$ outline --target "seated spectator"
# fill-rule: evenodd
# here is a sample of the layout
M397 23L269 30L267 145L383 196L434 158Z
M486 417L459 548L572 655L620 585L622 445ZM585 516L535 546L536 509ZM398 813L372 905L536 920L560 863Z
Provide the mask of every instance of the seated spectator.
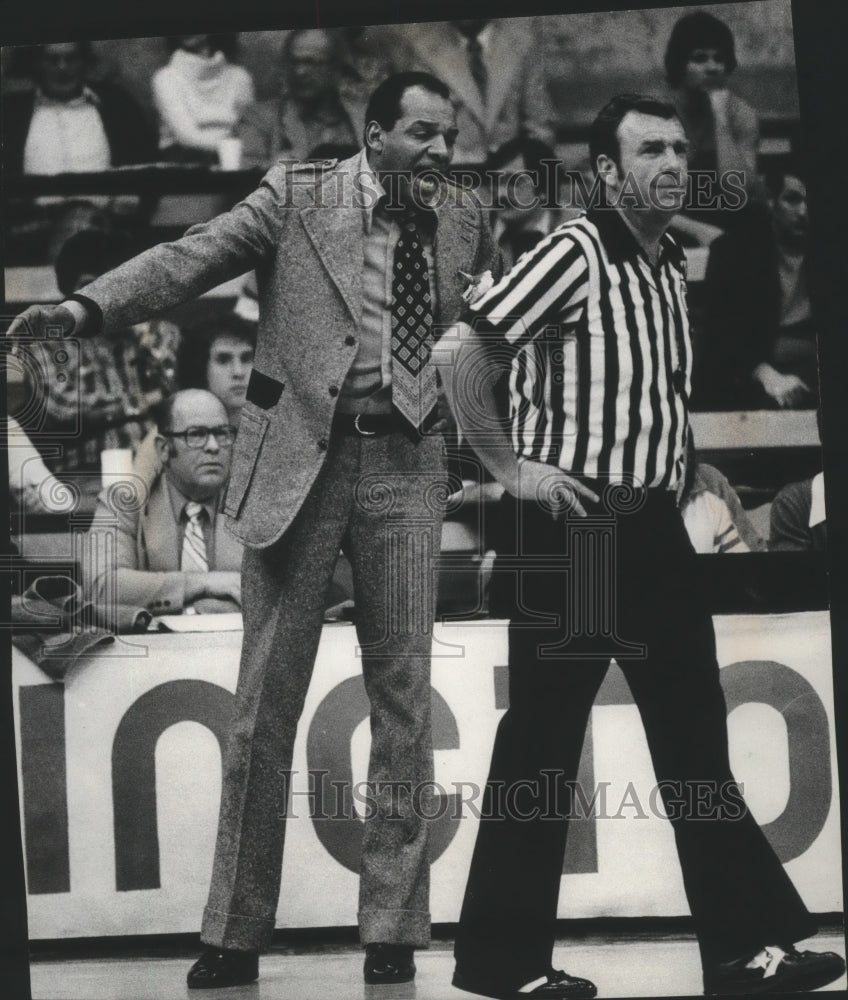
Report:
M220 511L224 486L229 475L235 429L228 424L225 406L208 391L193 389L180 391L162 402L157 411L158 444L163 471L147 490L140 484L132 503L112 502L109 490L102 492L89 533L92 539L83 569L88 597L101 606L112 601L124 606L143 607L155 615L238 611L241 604L240 568L243 548L226 529ZM102 560L111 550L104 537L115 532L114 564L106 567Z
M156 158L155 132L137 104L119 85L87 82L86 76L93 59L89 44L84 42L67 42L33 47L25 61L34 83L34 89L4 92L2 104L2 158L5 177L103 171L111 167L148 162ZM110 225L113 216L129 228L142 226L147 205L142 198L126 195L96 195L71 199L58 195L7 198L4 235L7 264L39 265L56 259L56 233L71 235L71 218L85 212L102 214Z
M152 81L153 99L160 118L160 147L163 155L170 160L218 164L218 143L234 135L234 128L242 113L254 100L254 87L252 78L246 70L230 61L235 51L236 34L223 35L193 35L173 36L165 39L172 54L169 63L154 74Z
M235 132L242 141L242 157L244 166L268 167L280 157L304 161L317 146L328 144L358 147L364 123L365 105L354 96L342 95L343 49L339 36L330 30L305 29L290 31L281 49L281 63L286 89L278 98L257 103L246 110Z
M707 245L725 229L737 224L744 214L734 210L734 202L724 195L723 187L729 171L740 171L742 180L736 183L734 198L742 192L750 198L758 193L757 162L759 127L757 112L728 89L728 79L737 66L733 34L724 22L706 12L696 11L681 18L674 26L665 53L666 78L672 90L672 98L690 141L690 169L693 192L702 191L704 195L675 221L676 232L696 245ZM717 195L717 202L713 206L705 199ZM704 182L702 189L697 186L697 174Z
M177 354L176 371L176 382L181 389L196 388L211 391L226 406L229 424L238 428L254 358L256 335L255 326L232 314L193 330L187 330L182 337ZM146 483L150 483L162 470L156 429L152 429L139 446L134 461L133 472Z
M180 388L203 388L213 393L226 406L229 422L237 427L239 422L253 365L256 337L255 326L234 316L226 316L199 329L186 331L177 356L177 381Z
M500 248L504 270L510 269L522 254L531 249L558 225L559 218L553 207L556 202L556 175L553 151L543 143L529 139L517 138L506 143L487 160L485 171L498 179L491 222L493 235Z
M678 492L678 503L686 530L695 551L700 554L734 553L765 550L768 546L748 517L733 487L719 470L708 464L699 461L690 429L687 441L684 476Z
M695 461L688 469L680 505L684 524L695 551L700 554L736 553L754 551L764 551L767 546L749 520L735 491L724 475L712 466Z
M476 19L395 26L411 52L412 64L404 68L430 72L447 84L457 107L459 133L453 159L455 164L483 164L491 154L509 140L519 136L534 139L553 147L555 117L546 88L541 36L534 23L527 19L496 20Z
M135 448L152 425L150 411L173 387L179 332L172 322L153 320L111 335L67 340L60 351L47 344L34 343L28 346L33 362L28 371L28 390L40 404L39 439L55 435L55 443L61 445L61 456L47 460L56 473L79 472L100 473L100 454L104 449ZM97 230L83 230L67 241L60 252L55 265L57 286L66 297L131 256L128 246L119 237Z
M826 517L823 472L813 478L789 484L780 490L771 504L769 549L779 551L826 551L827 540Z
M361 26L353 25L337 29L342 42L342 78L341 91L344 96L364 107L375 89L386 77L406 69L412 64L401 37L392 25L381 25Z
M2 107L3 137L3 167L6 175L27 174L51 175L68 172L102 171L110 167L155 160L155 138L139 106L123 89L114 85L86 83L86 73L92 61L91 47L85 42L65 42L38 46L33 48L32 69L35 90L10 93L4 96Z
M701 409L811 408L817 404L818 384L815 324L811 309L806 258L808 222L805 184L795 168L768 179L768 218L739 232L727 233L711 247L705 282L705 325L700 354L695 360L693 402Z

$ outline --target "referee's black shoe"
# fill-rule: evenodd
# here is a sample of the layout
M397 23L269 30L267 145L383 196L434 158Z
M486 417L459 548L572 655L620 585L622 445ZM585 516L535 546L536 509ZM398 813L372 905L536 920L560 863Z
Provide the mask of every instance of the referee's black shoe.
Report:
M834 981L844 974L846 967L844 959L835 952L798 951L793 948L785 949L768 946L754 956L718 965L704 974L704 991L706 995L733 995L746 994L761 995L777 993L808 991L818 989Z
M465 979L458 971L453 975L452 985L465 991L493 998L493 1000L523 1000L528 997L538 1000L593 1000L597 994L597 989L594 983L586 979L568 975L564 971L551 969L546 975L545 980L530 990L526 990L526 984L510 990L505 990Z

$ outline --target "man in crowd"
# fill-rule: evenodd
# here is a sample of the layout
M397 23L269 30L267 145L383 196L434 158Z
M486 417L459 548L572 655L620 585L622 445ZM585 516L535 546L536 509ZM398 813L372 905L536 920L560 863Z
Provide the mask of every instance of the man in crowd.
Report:
M224 484L228 478L235 430L227 421L227 412L222 403L208 391L189 388L166 398L157 408L157 443L163 472L147 489L138 479L138 495L127 504L103 491L89 532L92 543L88 550L94 558L85 562L86 588L91 599L102 606L114 601L123 606L143 607L155 614L203 613L240 610L241 602L240 569L243 548L226 530L220 509ZM111 530L116 532L114 565L104 565L101 557L110 557L104 539Z
M796 166L768 177L768 217L738 231L725 234L711 246L705 285L705 334L702 357L696 360L695 402L703 409L813 408L817 403L818 383L815 325L810 299L806 258L808 231L806 187Z
M111 167L154 161L157 157L155 132L134 99L117 84L87 82L87 75L94 57L87 42L64 42L31 47L29 69L35 85L34 89L4 93L2 104L2 162L5 177L105 171ZM109 196L92 194L82 199L51 195L7 198L5 232L6 252L22 263L42 263L46 253L52 261L60 244L80 226L79 217L114 219L132 230L141 224L149 206L145 199L124 195Z
M225 506L235 535L246 543L242 580L245 635L232 730L225 756L222 801L212 883L201 936L207 947L188 975L189 987L234 986L258 978L258 953L270 942L279 894L287 791L294 739L321 633L325 594L341 547L353 563L357 628L364 678L372 707L372 741L369 771L377 805L365 825L361 867L359 921L367 983L410 982L414 975L413 949L430 941L428 829L412 799L411 789L432 780L430 653L435 600L433 556L439 552L443 511L434 496L446 483L436 372L429 360L431 327L457 318L469 276L496 268L496 256L481 206L471 194L443 180L458 133L447 86L428 74L402 73L384 80L369 101L364 149L348 161L272 168L256 191L229 212L189 231L183 239L150 250L79 292L73 301L48 309L32 307L10 329L43 334L48 325L83 334L122 325L176 304L253 267L259 276L260 317L256 356L242 413Z
M293 30L286 38L281 52L281 66L286 82L284 92L280 98L257 103L246 110L236 129L236 134L242 141L242 161L245 166L269 167L278 157L305 159L320 145L356 146L363 124L364 106L341 92L343 68L343 49L341 39L332 31L320 29Z
M553 151L543 143L530 139L516 138L508 142L488 158L485 169L496 182L493 218L493 235L501 253L505 271L509 270L522 254L536 246L560 221L556 210L556 177Z
M3 99L3 166L7 176L21 173L47 175L66 172L99 171L115 166L153 161L156 157L155 137L140 108L124 90L113 85L86 83L86 75L93 58L89 43L77 41L36 46L32 53L32 71L36 90L9 93Z
M414 67L435 73L450 86L457 109L460 134L455 155L457 163L482 165L489 155L509 140L519 136L540 141L552 148L554 141L554 115L545 84L543 38L535 23L529 19L475 20L423 23L395 27L396 32L409 47Z
M255 325L231 314L219 317L208 318L194 329L185 331L177 356L177 381L181 388L206 388L225 404L229 422L237 428L246 399L247 388L254 361L256 337Z
M685 295L685 257L666 229L686 194L687 140L672 105L628 94L610 101L591 128L590 154L610 207L597 207L557 230L471 307L467 322L439 344L456 352L448 391L462 431L507 490L498 575L513 597L509 636L509 708L499 723L481 820L456 938L454 985L487 996L588 1000L596 994L593 983L551 969L568 815L575 805L577 766L594 699L613 655L627 678L641 715L665 809L673 825L687 897L693 914L707 993L774 992L814 989L842 975L845 962L835 953L798 952L792 943L813 934L814 922L742 799L729 767L726 715L710 614L696 591L693 553L674 496L684 467L691 354ZM491 385L513 363L511 426L507 428Z

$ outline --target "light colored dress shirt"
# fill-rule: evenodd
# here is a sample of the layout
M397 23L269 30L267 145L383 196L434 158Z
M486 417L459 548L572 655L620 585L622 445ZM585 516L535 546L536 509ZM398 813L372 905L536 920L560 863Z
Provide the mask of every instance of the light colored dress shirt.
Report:
M364 234L363 309L357 354L342 388L337 409L343 413L391 413L391 322L392 280L395 247L400 235L400 226L382 207L381 199L387 194L369 164L363 149L357 170L358 180L362 193ZM436 291L432 233L422 225L419 232L429 273L432 312L436 312Z
M48 98L39 93L36 97L34 110L24 149L24 174L53 175L69 172L96 172L108 169L111 164L111 152L101 117L98 110L99 99L88 87L72 101L62 102Z

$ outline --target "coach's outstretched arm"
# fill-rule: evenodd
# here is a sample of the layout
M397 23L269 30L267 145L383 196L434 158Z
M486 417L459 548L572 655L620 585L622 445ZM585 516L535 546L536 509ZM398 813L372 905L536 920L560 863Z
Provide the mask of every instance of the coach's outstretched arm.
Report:
M599 498L591 489L553 465L516 457L507 429L506 416L499 408L494 388L500 376L509 369L510 361L503 349L503 341L486 338L466 323L460 322L449 328L433 349L440 373L448 400L460 429L491 474L516 498L531 501L547 498L548 502L560 498L564 506L581 516L587 515L578 496L598 503Z
M253 268L277 246L285 219L286 165L278 164L268 172L256 190L229 211L207 222L194 226L179 240L154 247L101 276L64 303L50 306L33 305L13 321L6 335L46 337L52 332L88 336L133 325L200 295L204 292Z

